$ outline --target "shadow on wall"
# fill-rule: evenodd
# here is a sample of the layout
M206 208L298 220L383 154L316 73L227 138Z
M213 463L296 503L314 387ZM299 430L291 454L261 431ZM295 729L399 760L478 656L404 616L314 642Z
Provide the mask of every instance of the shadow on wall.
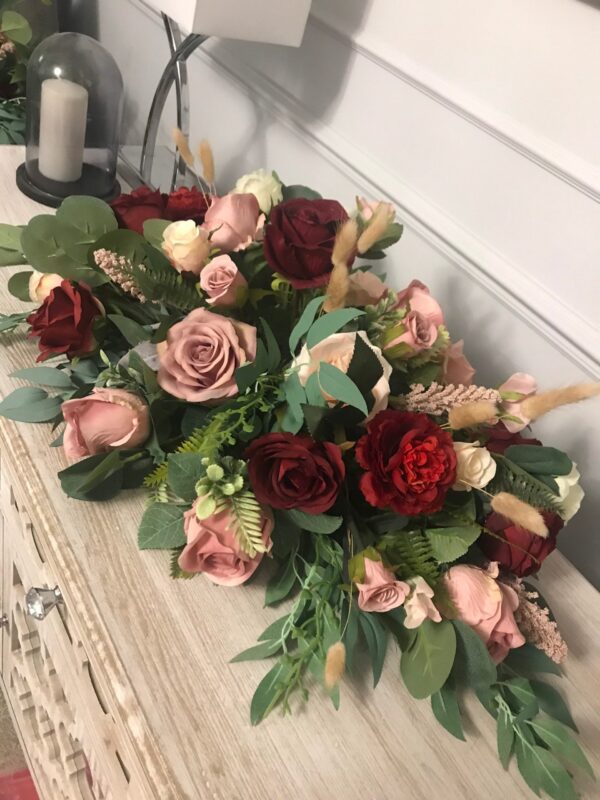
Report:
M60 30L65 31L75 31L83 33L98 39L98 4L99 0L59 0L59 18Z

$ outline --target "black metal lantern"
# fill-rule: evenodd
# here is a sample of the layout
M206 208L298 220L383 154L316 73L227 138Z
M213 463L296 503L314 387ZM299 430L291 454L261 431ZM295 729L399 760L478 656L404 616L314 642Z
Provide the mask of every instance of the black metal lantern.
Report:
M17 185L26 195L46 205L57 207L65 197L73 195L91 195L110 201L121 192L116 177L119 138L123 98L123 82L121 74L113 58L97 41L83 34L61 33L50 37L41 43L31 56L27 73L26 161L17 169Z

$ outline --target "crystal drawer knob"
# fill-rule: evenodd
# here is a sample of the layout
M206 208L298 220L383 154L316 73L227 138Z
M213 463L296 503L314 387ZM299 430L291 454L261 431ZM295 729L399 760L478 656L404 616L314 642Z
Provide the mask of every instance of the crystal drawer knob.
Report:
M0 617L0 629L3 628L7 628L9 624L9 620L6 614L2 614Z
M48 614L54 607L63 602L62 593L57 585L53 589L32 587L26 594L26 606L28 615L35 619L40 621L45 619Z

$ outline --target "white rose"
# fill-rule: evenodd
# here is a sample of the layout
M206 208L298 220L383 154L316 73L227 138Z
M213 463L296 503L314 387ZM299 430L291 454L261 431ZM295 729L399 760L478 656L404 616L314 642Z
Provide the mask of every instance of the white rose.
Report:
M172 223L165 228L163 235L162 248L174 267L180 272L187 271L199 275L203 267L209 259L211 247L209 239L209 233L201 228L192 220L185 220Z
M408 580L407 582L411 588L411 593L404 603L404 609L406 613L406 617L404 621L404 626L409 629L413 629L418 627L428 618L436 622L441 622L442 618L438 610L432 601L434 594L433 590L421 576L417 576Z
M60 275L52 273L44 273L34 270L29 280L29 295L32 301L42 303L49 295L53 289L61 285L63 279Z
M559 489L559 495L561 502L562 511L561 515L564 520L568 521L578 512L585 493L579 483L580 475L577 465L574 462L571 472L565 476L556 476L555 479Z
M454 447L457 458L457 480L452 488L456 491L470 491L474 488L482 489L492 480L496 473L496 463L491 454L486 448L480 446L479 442L455 442Z
M234 187L233 193L246 194L252 194L257 198L260 208L263 213L269 213L272 207L282 201L283 197L281 183L272 172L269 172L264 169L258 169L258 170L240 177Z
M383 374L374 386L372 392L375 402L366 421L387 407L390 390L389 379L392 372L392 368L382 355L381 349L371 344L363 330L358 332L338 333L330 335L309 350L306 343L294 361L292 367L299 367L298 376L300 383L305 386L310 376L317 371L321 362L329 363L346 373L351 362L355 347L356 337L360 336L375 354L383 369ZM326 397L329 403L336 403L332 398Z

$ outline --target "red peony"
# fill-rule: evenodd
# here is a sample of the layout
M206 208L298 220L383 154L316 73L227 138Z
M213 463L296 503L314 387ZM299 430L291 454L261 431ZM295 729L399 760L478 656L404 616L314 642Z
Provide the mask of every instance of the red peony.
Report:
M388 409L379 413L367 426L367 433L358 442L356 448L356 460L367 472L360 478L360 488L367 502L376 507L385 508L390 507L397 513L410 516L435 513L441 509L447 492L455 481L457 461L451 435L443 430L426 415Z
M265 256L272 270L287 279L296 290L326 285L333 267L331 259L337 228L349 217L338 201L321 199L311 200L299 198L287 201L274 207L271 213L269 223L265 230L264 241Z
M164 218L171 221L192 220L201 225L204 221L205 214L210 203L210 198L202 193L197 187L188 188L182 187L171 193L167 198Z
M157 190L153 190L143 185L129 194L122 194L112 202L111 206L120 227L129 229L143 235L143 225L146 220L164 218L166 205L166 196Z
M65 279L59 286L53 288L38 310L29 315L27 321L31 327L29 337L39 337L40 354L37 360L41 361L53 355L65 354L71 357L87 354L95 348L96 344L93 334L93 325L96 318L102 313L88 286L82 282L75 287Z
M328 510L336 500L345 477L345 467L339 447L329 442L317 442L308 436L298 436L288 433L270 433L256 439L247 449L245 455L249 459L248 468L251 486L259 502L277 509L297 509L312 514L319 514Z
M501 537L504 541L485 533L479 540L479 544L483 552L491 561L495 561L518 577L524 577L538 571L542 562L556 547L558 534L565 524L559 515L551 512L546 511L542 513L549 531L548 537L542 538L514 524L501 515L494 512L487 516L484 524L486 528Z

